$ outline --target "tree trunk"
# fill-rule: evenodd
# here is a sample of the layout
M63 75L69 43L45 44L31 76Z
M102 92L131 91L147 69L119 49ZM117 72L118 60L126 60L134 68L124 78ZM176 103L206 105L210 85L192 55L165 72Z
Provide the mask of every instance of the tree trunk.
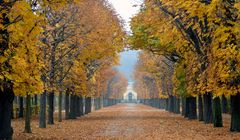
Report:
M176 114L180 114L180 99L177 97L175 97L175 105L174 109Z
M196 97L189 97L190 102L189 103L189 113L188 118L191 119L197 119L196 103Z
M94 100L94 105L93 105L95 110L97 110L97 98L92 99Z
M203 95L203 99L204 107L203 105L204 109L203 108L204 111L204 122L207 124L212 123L212 117L213 119L212 114L212 97L211 93L208 93Z
M182 116L185 116L186 108L186 98L184 97L181 98L182 104L181 103L182 111Z
M11 126L11 123L13 103L14 98L13 85L12 83L4 78L4 81L3 79L1 80L0 97L0 139L12 140L13 130ZM9 37L9 33L7 29L8 28L0 28L1 41L0 42L1 51L0 55L4 55L3 54L7 49L9 49L9 41L10 41ZM5 14L1 14L1 19L2 27L6 27L9 25L10 21L8 14L10 11L15 2L11 2L13 3L9 3L7 10L3 12L5 12ZM5 63L1 63L1 68L4 67L10 68L9 67L9 63L8 61ZM6 1L1 0L0 3L1 6L4 6L4 4Z
M91 113L92 109L92 99L93 98L89 97L89 111L87 112Z
M65 95L65 119L69 119L69 89L67 89Z
M103 96L101 96L100 99L100 109L103 108Z
M23 108L24 104L23 101L23 97L19 97L19 111L18 118L23 118L24 106Z
M87 114L91 112L91 97L86 97L85 100L85 114Z
M58 101L58 122L62 122L62 91L59 92Z
M84 115L84 110L83 97L81 95L79 98L80 102L79 100L80 112L80 116Z
M26 104L25 119L25 128L24 132L27 133L31 133L32 132L31 129L30 120L31 122L31 97L28 93L27 95L26 100Z
M40 98L40 112L39 123L39 127L42 128L46 128L46 91L44 91Z
M190 102L190 97L186 97L185 100L185 105L184 109L185 107L185 112L184 117L186 118L190 117L189 116Z
M215 97L213 100L213 121L214 127L223 127L222 117L221 106L221 101L219 97Z
M12 84L11 85L10 87L4 87L4 88L2 91L0 88L0 139L12 140L13 130L11 126L11 120L12 116L11 115L11 111L13 107L13 104L14 96Z
M88 99L89 98L85 97L85 106L84 104L85 108L84 114L88 114Z
M69 119L76 119L76 106L75 106L76 104L76 100L75 95L71 94L70 97L70 108Z
M39 110L38 109L38 95L36 95L38 94L34 95L34 99L35 111L35 115L37 115Z
M169 111L169 98L166 99L166 103L165 110L168 111Z
M230 131L235 132L233 131L238 132L240 132L240 93L239 93L235 96L232 95L231 98L231 124Z
M81 116L80 109L80 97L78 96L76 96L76 117L80 117Z
M101 109L101 97L99 97L98 100L98 110Z
M203 104L202 97L200 94L198 97L198 117L199 121L203 121L204 120L203 117Z
M225 95L222 95L222 113L228 113L229 112L228 107L228 103L227 99Z
M54 123L54 92L50 92L48 96L48 124L53 125Z
M174 112L174 100L172 95L170 95L169 98L169 112Z

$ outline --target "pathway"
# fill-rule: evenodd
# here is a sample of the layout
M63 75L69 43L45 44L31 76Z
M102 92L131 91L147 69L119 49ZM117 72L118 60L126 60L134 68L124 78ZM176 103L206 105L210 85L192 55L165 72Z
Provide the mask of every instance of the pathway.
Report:
M83 139L90 140L97 139L101 140L110 139L130 139L128 140L137 139L150 140L154 139L165 140L189 140L187 139L206 140L211 139L218 140L222 140L233 139L240 140L240 134L236 133L231 133L228 131L229 125L229 116L227 115L224 116L224 122L225 126L222 128L215 128L211 125L206 125L196 120L188 120L179 115L174 114L166 112L166 111L139 104L121 104L105 108L94 112L75 120L68 120L61 123L57 123L45 129L38 129L38 120L39 119L35 118L32 123L33 134L26 134L22 132L24 125L24 120L15 120L13 124L15 131L14 135L14 139L18 140L25 139L65 139L74 140Z

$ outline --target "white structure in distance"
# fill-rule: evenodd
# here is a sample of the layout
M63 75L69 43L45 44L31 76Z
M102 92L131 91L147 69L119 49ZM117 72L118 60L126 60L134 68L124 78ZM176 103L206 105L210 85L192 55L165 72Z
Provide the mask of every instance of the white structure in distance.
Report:
M129 82L128 85L127 90L124 94L123 97L123 99L128 101L129 99L129 94L132 93L132 100L136 100L135 101L137 100L137 94L133 89L133 82Z

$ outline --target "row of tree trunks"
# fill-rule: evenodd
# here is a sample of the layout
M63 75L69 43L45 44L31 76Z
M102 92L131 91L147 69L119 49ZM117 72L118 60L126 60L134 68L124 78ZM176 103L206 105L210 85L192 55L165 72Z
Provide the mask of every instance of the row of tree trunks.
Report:
M121 100L120 99L116 99L106 98L103 97L99 99L101 100L98 102L100 102L100 106L106 107L114 105L121 102Z
M95 106L95 110L97 110L101 109L101 97L97 97L99 98L95 98L94 101Z
M165 109L166 108L167 100L168 99L164 99L154 98L152 99L139 99L140 101L140 103L154 107L162 109Z
M103 98L103 107L107 107L108 105L108 99L104 97Z
M69 93L65 95L65 119L76 119L76 118L81 116L84 115L84 109L83 98L80 96L79 96L72 94L69 95ZM86 99L86 101L85 104L87 101ZM87 106L86 104L85 107Z
M21 96L17 97L15 97L14 100L14 104L19 106L17 107L13 107L12 110L12 119L21 118L23 118L25 114L24 115L25 110L24 105L26 106L26 98L25 98ZM38 115L39 114L38 95L36 94L30 97L31 105L31 109L34 110L34 115Z
M202 95L204 96L199 95L198 98L194 97L186 97L181 99L182 107L182 115L187 118L192 119L197 119L197 117L199 121L204 121L205 124L213 123L214 127L221 127L223 126L222 117L222 113L228 113L229 111L228 106L228 102L227 98L223 95L222 98L218 97L213 98L211 93L209 93ZM180 109L178 109L180 103L179 99L173 96L169 96L169 98L167 99L140 99L140 103L141 103L162 109L166 109L167 111L176 113L180 113ZM231 96L231 126L230 130L233 131L240 131L240 94L235 95L237 96ZM198 116L197 113L197 102L198 104Z

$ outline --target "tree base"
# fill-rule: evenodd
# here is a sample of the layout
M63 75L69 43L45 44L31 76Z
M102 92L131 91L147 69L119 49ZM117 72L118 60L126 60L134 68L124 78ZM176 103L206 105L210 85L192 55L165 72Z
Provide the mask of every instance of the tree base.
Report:
M231 124L230 131L235 132L240 132L240 94L235 95L237 96L231 96Z

